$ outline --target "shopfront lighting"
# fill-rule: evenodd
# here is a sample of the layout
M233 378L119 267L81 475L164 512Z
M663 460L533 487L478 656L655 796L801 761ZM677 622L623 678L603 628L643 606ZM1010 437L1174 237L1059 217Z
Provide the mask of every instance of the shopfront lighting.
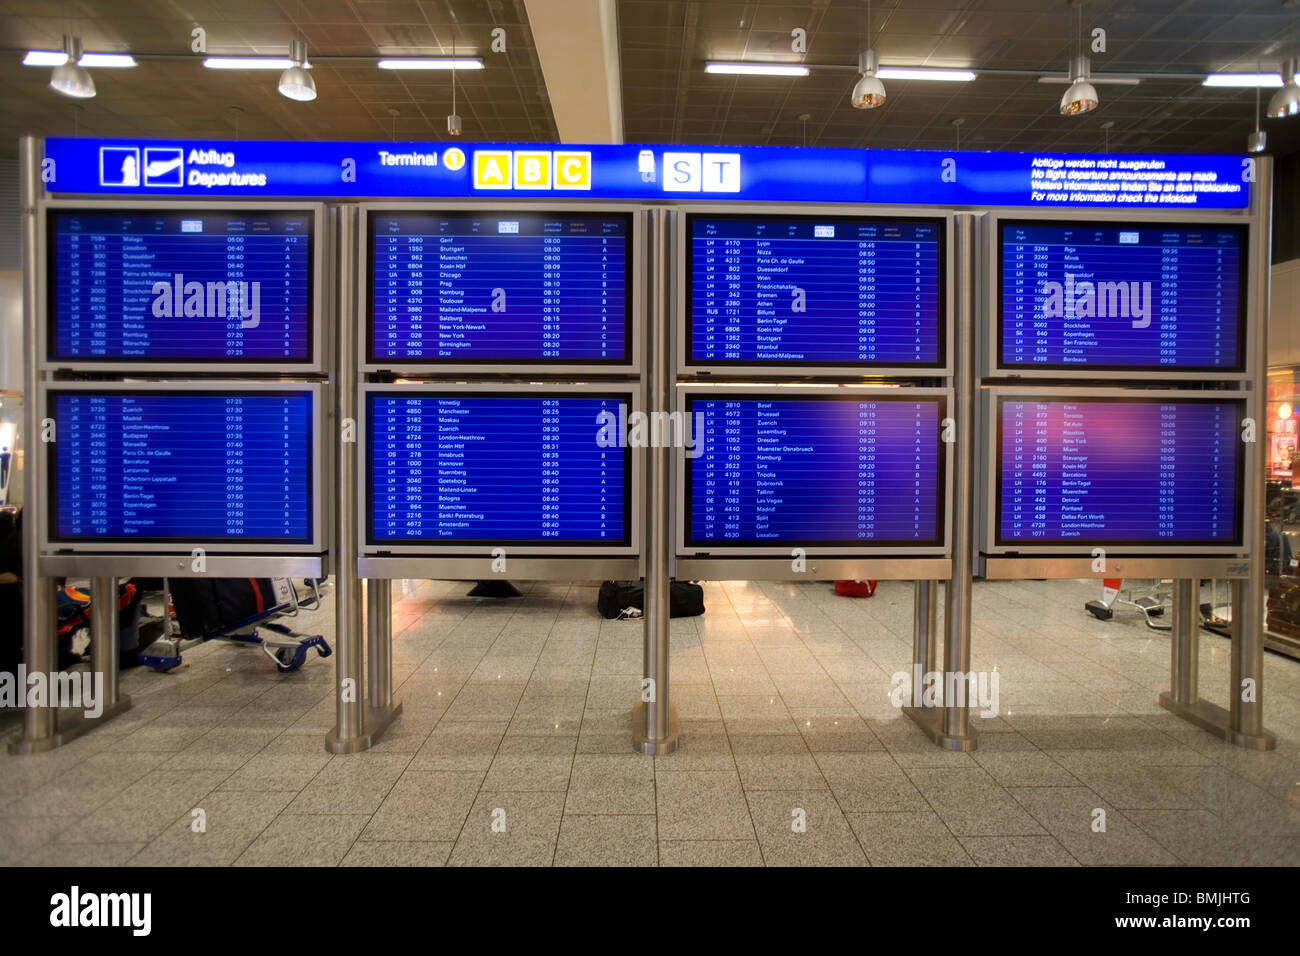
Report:
M302 102L311 101L316 98L317 93L314 81L308 71L306 43L295 39L290 45L290 56L293 64L281 74L278 84L279 92L288 98Z
M1294 410L1291 404L1284 402L1278 407L1278 416L1280 420L1289 420L1293 415Z
M79 99L92 98L97 94L94 82L88 71L80 65L82 50L79 38L65 35L64 44L66 57L64 62L54 68L49 85L55 91L65 96Z
M1285 118L1300 115L1300 81L1297 76L1300 71L1300 58L1293 57L1287 61L1282 72L1286 80L1285 84L1274 93L1268 104L1267 113L1268 118Z

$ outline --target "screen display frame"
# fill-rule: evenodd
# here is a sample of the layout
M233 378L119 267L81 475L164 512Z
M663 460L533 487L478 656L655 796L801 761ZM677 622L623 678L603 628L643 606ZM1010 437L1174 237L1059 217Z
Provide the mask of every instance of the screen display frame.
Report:
M1102 547L1107 554L1166 556L1235 555L1251 553L1249 521L1243 516L1255 513L1255 455L1246 453L1246 442L1237 443L1237 470L1238 492L1234 499L1236 542L1228 544L1199 544L1186 542L1152 543L1112 542L1092 539L1075 544L1063 543L1029 544L1000 542L1001 460L1001 408L1006 401L1045 402L1185 403L1234 404L1238 406L1238 435L1243 418L1249 413L1248 394L1236 391L1142 388L1070 388L997 387L982 389L981 406L985 452L979 474L983 504L975 515L979 526L977 537L982 553L989 555L1025 555L1073 557L1095 557L1093 550Z
M701 204L669 210L675 220L666 230L673 239L670 302L674 303L673 329L676 341L675 351L676 371L681 376L719 378L742 376L830 376L916 378L950 377L953 373L955 276L954 271L954 212L927 208L836 205L763 205ZM939 335L940 362L933 364L892 365L885 363L815 363L802 361L765 363L712 361L693 362L690 357L691 223L693 217L768 220L772 219L931 222L942 226L942 239L939 245L940 310Z
M393 395L406 398L450 395L479 398L533 396L545 398L616 396L627 405L629 412L640 407L640 388L636 383L532 384L477 384L424 382L395 384L368 384L360 387L358 407L357 482L360 500L357 531L361 554L369 556L410 556L433 557L467 556L490 557L493 547L504 547L508 561L510 556L543 555L554 557L591 557L640 556L645 503L643 493L641 460L637 449L624 447L624 518L628 532L628 542L608 545L557 541L553 544L494 542L461 544L449 542L420 541L415 543L375 542L371 529L373 493L370 471L371 438L369 431L370 396Z
M55 396L68 393L126 395L145 393L184 394L212 394L235 397L239 396L308 392L311 396L310 428L309 541L292 543L189 537L182 539L154 540L127 538L83 539L60 539L54 533L55 504L57 500L57 467L54 451L58 441L37 443L39 465L45 492L40 498L41 510L38 516L40 550L42 554L173 554L190 556L193 548L201 547L211 555L236 554L282 555L320 554L326 550L323 492L323 476L329 461L324 431L325 386L321 383L214 380L201 381L151 382L82 382L52 383L42 389L39 400L44 413L53 419Z
M831 557L950 556L953 482L953 444L942 440L942 428L935 435L940 470L938 488L940 544L915 545L878 544L827 545L822 543L790 541L773 546L742 542L733 545L715 542L699 545L689 543L690 489L685 449L673 449L676 473L672 501L676 558L681 559L720 557L781 557L792 559L793 548L802 548L807 556ZM939 387L884 387L868 385L803 386L709 385L678 385L675 390L674 408L685 414L692 408L688 400L694 398L764 401L807 399L834 401L896 401L939 400L940 422L953 413L954 394L952 389Z
M357 354L361 371L423 374L446 373L531 373L592 376L603 375L627 377L640 375L642 369L647 276L646 208L635 204L528 202L460 202L362 203L357 206L360 235L356 258L360 272L357 281ZM371 287L374 269L370 227L374 217L389 214L434 215L442 214L495 216L560 214L575 216L617 215L629 217L625 331L628 354L626 361L557 359L475 360L414 359L407 357L380 360L373 357L374 314Z
M1180 213L1163 211L1157 216L1146 220L1135 207L1128 216L1111 211L1069 210L1069 214L1010 210L984 215L986 267L984 271L986 315L985 334L979 337L980 366L986 376L1022 380L1145 381L1191 382L1196 381L1236 382L1253 380L1255 347L1258 334L1256 283L1251 280L1257 226L1253 217L1237 214ZM1049 226L1077 226L1084 224L1118 228L1232 228L1242 230L1240 286L1244 294L1238 310L1238 343L1241 367L1222 369L1134 366L1033 366L1005 364L1002 359L1002 225L1015 223Z
M329 366L323 330L332 326L332 295L325 294L324 281L333 247L328 210L324 204L308 202L204 201L97 200L43 200L38 204L36 217L38 270L36 324L41 369L110 372L121 371L240 374L250 373L301 374L324 374ZM244 214L306 213L310 215L308 295L308 357L303 359L230 359L159 357L149 358L62 359L55 356L54 286L57 280L52 214L78 212L91 214L156 213L171 215Z

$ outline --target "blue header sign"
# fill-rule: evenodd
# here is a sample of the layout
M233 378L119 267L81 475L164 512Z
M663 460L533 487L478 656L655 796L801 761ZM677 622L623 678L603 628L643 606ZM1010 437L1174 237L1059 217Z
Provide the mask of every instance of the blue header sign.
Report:
M844 202L902 205L1080 207L1182 209L1242 209L1248 205L1253 161L1230 155L1072 154L1049 153L636 145L453 144L448 142L360 142L134 141L56 137L45 142L44 183L51 194L306 198L468 197L577 199Z

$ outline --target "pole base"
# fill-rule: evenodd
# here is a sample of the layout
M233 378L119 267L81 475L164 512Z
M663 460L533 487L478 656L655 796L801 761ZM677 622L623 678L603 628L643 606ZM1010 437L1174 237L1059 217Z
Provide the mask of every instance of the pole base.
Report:
M338 735L337 727L326 735L325 750L333 754L352 754L366 751L376 745L389 727L402 714L402 704L398 702L389 708L366 708L362 723L365 731L356 737L342 738Z
M633 724L633 747L637 752L647 755L664 755L676 752L679 746L679 728L677 708L674 701L669 701L669 729L667 738L658 739L647 736L645 730L646 726L645 703L638 700L634 705L632 714Z
M1230 728L1230 714L1222 707L1201 699L1189 704L1175 700L1169 691L1160 692L1158 700L1160 706L1196 726L1235 746L1260 751L1276 749L1276 736L1266 731L1259 735L1247 734Z
M957 752L971 752L977 749L977 736L972 729L965 736L955 736L947 734L943 728L944 707L920 707L906 706L901 709L905 715L913 721L932 742L942 749Z
M48 737L30 739L22 737L9 743L8 752L15 755L23 755L47 752L62 746L95 729L111 719L130 709L131 697L123 695L114 704L105 708L98 717L87 717L84 711L72 709L62 709L57 712L55 722L56 732Z

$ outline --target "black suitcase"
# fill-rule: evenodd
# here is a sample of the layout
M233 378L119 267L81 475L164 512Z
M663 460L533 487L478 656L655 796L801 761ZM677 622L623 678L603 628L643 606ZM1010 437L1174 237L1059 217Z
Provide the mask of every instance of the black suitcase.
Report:
M644 604L644 584L640 581L604 581L601 586L598 595L598 609L601 615L608 619L616 619L622 616L625 609L631 607L642 612ZM705 611L702 586L691 582L680 582L673 580L670 585L670 618L701 616Z
M172 601L181 631L187 637L199 637L227 628L276 606L278 602L271 579L204 579L176 578L169 581Z

